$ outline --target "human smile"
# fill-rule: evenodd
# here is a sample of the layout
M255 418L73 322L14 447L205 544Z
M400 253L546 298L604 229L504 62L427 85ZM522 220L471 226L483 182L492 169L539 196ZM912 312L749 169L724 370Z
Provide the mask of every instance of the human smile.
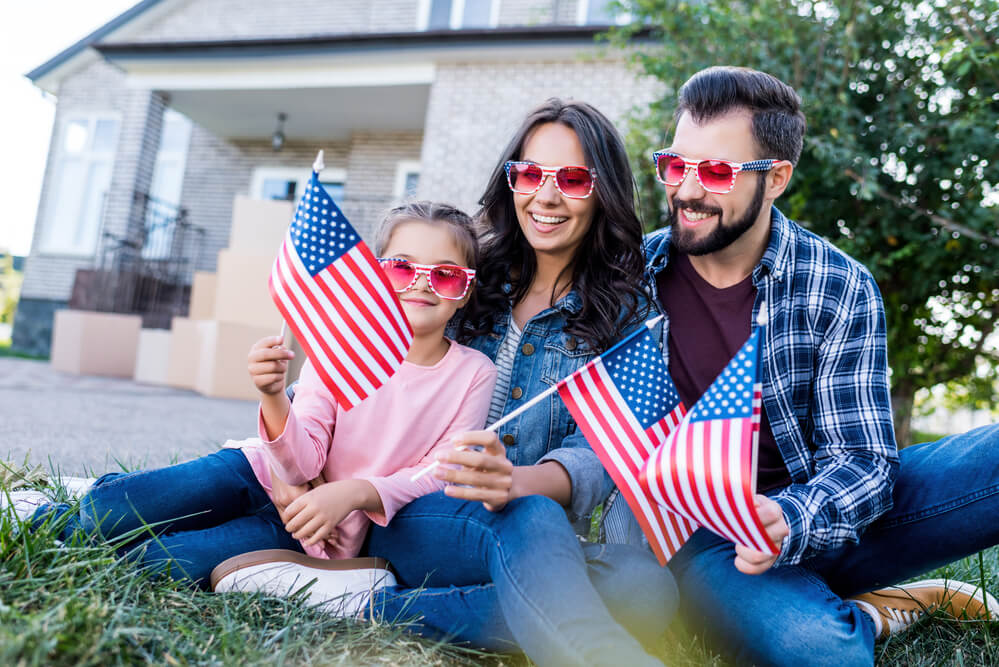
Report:
M715 217L716 214L707 212L693 210L686 208L681 208L679 217L682 224L686 227L696 227L703 223L706 220Z
M535 228L542 233L546 233L551 231L569 219L568 216L548 216L535 213L528 213L532 219Z

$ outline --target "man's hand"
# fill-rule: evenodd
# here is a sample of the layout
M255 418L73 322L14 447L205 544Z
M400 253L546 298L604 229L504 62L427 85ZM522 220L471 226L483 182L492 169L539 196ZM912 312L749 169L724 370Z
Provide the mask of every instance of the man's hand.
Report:
M444 489L446 495L467 500L481 501L488 511L498 511L517 496L513 486L513 466L505 454L505 447L499 440L496 433L489 431L472 431L454 437L454 449L440 453L438 457L442 464L456 465L461 468L451 468L444 465L437 468L433 473L437 478L452 483ZM480 446L483 451L476 451L468 447Z
M764 529L771 540L779 548L783 540L789 534L789 529L784 518L782 509L778 503L763 495L755 495L755 505ZM777 559L777 555L760 552L740 545L736 545L735 567L741 572L752 575L761 574L769 569Z

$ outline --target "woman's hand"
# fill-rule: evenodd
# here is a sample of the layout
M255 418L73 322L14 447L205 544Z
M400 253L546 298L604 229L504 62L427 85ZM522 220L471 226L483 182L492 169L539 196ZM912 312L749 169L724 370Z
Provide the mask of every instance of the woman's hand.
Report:
M248 371L257 389L264 395L273 395L284 393L289 360L294 357L294 352L284 345L282 336L269 336L261 339L254 343L248 355Z
M323 484L303 494L291 503L286 510L288 518L285 522L285 528L295 538L310 546L324 540L328 540L338 546L336 528L352 511L359 509L375 509L381 507L381 500L372 484L364 480L342 480Z
M270 468L271 480L271 491L272 501L276 508L283 522L286 524L291 517L287 514L287 507L292 504L295 500L308 492L311 488L309 484L293 485L284 482L276 472L273 467Z
M454 438L454 449L440 453L438 459L441 463L462 466L456 469L441 465L433 473L437 478L450 483L444 490L446 495L467 500L481 501L487 510L496 512L504 508L506 504L518 496L514 487L513 465L506 457L504 445L500 442L496 433L489 431L474 431L464 433ZM481 447L482 451L470 449L476 446Z

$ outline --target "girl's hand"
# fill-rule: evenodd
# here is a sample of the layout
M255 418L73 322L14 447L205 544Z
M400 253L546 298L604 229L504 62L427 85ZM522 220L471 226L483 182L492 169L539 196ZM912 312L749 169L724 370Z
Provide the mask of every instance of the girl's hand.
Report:
M272 466L270 470L271 476L271 490L272 500L282 520L286 524L291 517L287 513L287 507L298 498L308 492L311 488L309 484L295 485L288 484L282 480Z
M286 512L288 518L285 522L285 528L295 538L310 546L326 539L336 543L336 528L353 510L365 508L368 504L368 488L377 497L374 487L368 482L361 480L343 480L323 484L301 495L288 506Z
M289 360L294 357L294 352L284 345L282 336L272 336L260 339L252 346L248 355L248 371L256 387L262 394L272 395L284 393Z
M438 467L433 473L437 478L452 483L443 490L447 496L482 502L486 509L494 512L503 509L507 503L518 496L513 484L513 464L506 458L504 445L500 442L496 433L489 431L472 431L456 436L453 441L456 448L440 453L438 457L442 464L457 465L461 468ZM474 451L468 447L481 446L483 451Z

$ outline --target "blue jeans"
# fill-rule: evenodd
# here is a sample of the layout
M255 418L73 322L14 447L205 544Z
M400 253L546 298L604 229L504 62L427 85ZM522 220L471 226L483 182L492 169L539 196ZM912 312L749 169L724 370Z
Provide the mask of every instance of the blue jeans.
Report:
M100 536L107 540L121 540L120 551L147 569L168 574L176 580L188 580L207 589L211 570L224 559L253 550L275 548L302 550L298 542L286 532L276 509L257 480L245 456L238 450L224 449L215 453L187 462L155 470L107 474L99 478L91 489L80 501L78 514L66 516L62 537L69 540L75 533ZM70 510L68 505L51 505L39 509L33 518L33 524Z
M399 584L376 593L375 603L387 620L417 618L415 630L425 636L467 642L479 648L508 651L518 646L539 665L633 665L660 664L645 652L635 635L650 644L663 633L676 607L676 589L671 575L648 551L624 545L580 544L562 509L554 500L541 496L519 497L500 512L488 512L481 503L456 500L440 492L416 499L397 513L387 527L373 527L368 544L368 553L389 559L397 573Z
M893 492L894 508L868 527L857 544L843 546L795 566L778 567L758 576L741 575L734 567L734 546L704 529L698 530L669 564L680 588L682 612L701 630L710 633L718 647L741 663L763 665L872 665L875 630L870 618L844 597L895 584L998 543L999 536L999 423L958 435L901 450L900 473Z

